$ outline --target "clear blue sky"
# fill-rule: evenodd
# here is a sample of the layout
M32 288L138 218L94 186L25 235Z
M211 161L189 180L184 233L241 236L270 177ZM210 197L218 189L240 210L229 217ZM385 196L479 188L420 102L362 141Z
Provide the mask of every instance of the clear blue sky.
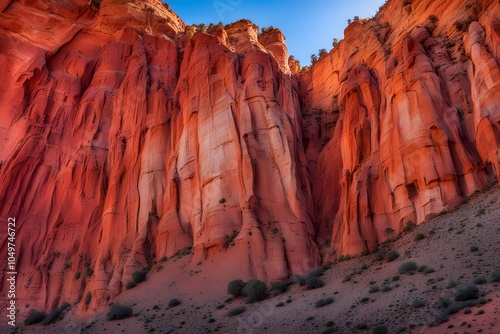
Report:
M196 0L168 0L166 1L186 24L211 23L223 22L225 24L233 22L243 18L249 19L261 27L273 26L281 29L285 36L289 54L293 54L304 66L310 64L310 55L322 48L330 50L332 46L332 41L334 37L341 40L348 20L357 15L361 18L373 17L385 0L310 0L306 1L294 0L285 1L281 0Z

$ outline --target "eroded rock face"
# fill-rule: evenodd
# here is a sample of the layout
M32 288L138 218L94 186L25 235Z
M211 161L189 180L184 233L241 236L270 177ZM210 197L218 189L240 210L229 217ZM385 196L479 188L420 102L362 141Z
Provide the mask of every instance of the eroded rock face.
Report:
M345 39L308 71L302 71L287 51L282 33L274 28L259 34L258 27L246 20L201 31L188 27L159 0L135 2L104 0L96 7L77 0L68 2L10 1L0 3L0 100L3 108L0 126L0 220L15 216L17 221L18 272L19 302L40 309L50 309L63 300L73 302L92 292L91 310L105 304L110 297L120 293L134 272L175 254L192 252L193 263L223 253L242 279L256 277L273 281L304 272L339 255L363 253L402 230L408 220L418 223L460 204L465 197L494 183L500 176L499 147L500 143L499 84L500 38L499 3L492 1L442 3L426 1L403 6L400 1L389 1L374 19L356 22L346 28ZM1 239L0 251L6 253L7 240Z
M330 245L337 253L331 257L372 251L381 242L401 231L409 221L418 224L435 215L454 208L466 197L494 183L500 177L498 165L498 108L500 100L498 70L498 23L499 3L492 1L464 4L413 3L407 6L389 1L375 19L353 23L346 30L346 38L326 57L320 60L301 81L305 122L304 141L309 143L306 151L312 170L312 181L317 217L318 241L331 237ZM312 117L320 119L319 123L311 121ZM389 14L400 13L397 19Z
M18 224L17 247L23 250L18 259L19 277L18 286L25 286L18 301L39 308L52 308L60 299L76 301L90 291L93 295L91 308L103 305L110 296L120 293L134 272L177 252L192 249L194 262L218 252L227 252L238 259L240 276L276 280L307 271L320 263L312 220L313 205L301 133L301 113L297 91L297 79L290 74L283 36L277 30L266 42L272 50L259 43L257 27L247 21L205 32L184 31L184 23L158 1L142 2L104 1L99 10L87 7L87 2L72 2L47 15L51 3L23 4L14 1L4 8L1 18L2 67L0 97L4 106L0 132L3 144L0 150L0 217L16 216Z

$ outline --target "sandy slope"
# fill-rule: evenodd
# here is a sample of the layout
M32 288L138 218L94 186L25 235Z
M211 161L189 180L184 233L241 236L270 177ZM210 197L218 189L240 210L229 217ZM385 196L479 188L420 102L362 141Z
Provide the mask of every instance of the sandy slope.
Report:
M500 269L499 255L500 215L500 189L496 187L471 199L468 203L455 211L435 218L396 238L390 243L381 246L384 250L395 249L401 256L392 262L376 261L373 254L334 264L321 278L326 282L324 287L314 290L305 290L301 287L294 285L284 294L247 306L247 310L242 315L230 318L226 314L229 309L245 302L237 299L219 309L215 308L229 296L225 293L227 282L217 277L239 277L237 272L221 274L222 269L214 264L223 261L215 256L211 261L200 264L190 263L190 255L170 259L153 267L145 282L119 296L114 302L132 306L136 316L125 320L105 321L106 307L91 316L77 311L78 305L72 307L59 323L46 327L35 325L20 328L22 333L145 333L154 329L154 333L321 333L329 330L341 333L372 332L375 325L385 324L392 333L433 333L500 333L499 309L500 305L500 282L492 283L490 277L491 271ZM473 282L479 276L485 276L488 282L477 286L488 303L473 307L470 314L464 314L462 310L451 316L449 321L437 327L428 326L442 310L438 306L438 297L452 297L456 289L447 287L450 280L455 280L461 284ZM434 268L435 272L429 274L417 273L410 275L401 274L399 280L393 281L401 264L409 261ZM372 293L368 292L372 284L382 289L385 278L389 280L390 291ZM335 302L322 308L314 308L315 301L330 296ZM180 306L168 308L168 301L174 297L183 300ZM426 305L415 310L411 305L416 298L423 300ZM419 233L425 234L425 238L416 242L413 238ZM360 331L356 327L364 322L368 328ZM350 281L342 282L347 274L352 276ZM471 253L470 246L477 246L478 250ZM326 327L328 321L334 321L334 326ZM283 307L274 306L281 301L285 303ZM485 214L477 215L480 209L484 209ZM360 302L363 297L369 298L368 302ZM235 263L226 268L238 268ZM479 310L484 310L484 314L477 314ZM365 263L368 269L361 270ZM216 321L209 323L210 317Z

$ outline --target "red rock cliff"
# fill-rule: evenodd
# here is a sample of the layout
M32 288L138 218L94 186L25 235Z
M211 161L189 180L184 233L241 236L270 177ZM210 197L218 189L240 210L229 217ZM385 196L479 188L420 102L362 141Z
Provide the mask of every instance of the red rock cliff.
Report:
M418 222L460 204L464 197L493 183L500 175L498 148L500 143L499 76L500 29L499 4L493 1L438 3L426 1L404 6L398 1L390 1L374 19L354 23L347 28L345 39L307 73L295 74L297 68L290 69L283 35L276 28L261 34L251 22L243 20L225 27L214 26L203 32L187 26L159 0L133 1L103 0L100 6L88 6L88 1L3 1L0 5L0 100L3 106L0 127L0 220L17 217L18 285L23 287L19 300L34 307L50 309L62 299L76 301L88 291L93 293L91 308L105 304L108 297L120 293L133 272L182 250L192 249L194 262L222 253L233 259L241 276L275 280L306 271L321 262L317 244L324 245L327 238L336 254L357 254L371 249L387 238L387 227L400 232L407 220ZM7 241L1 238L0 252L6 253Z
M379 243L401 231L409 220L417 224L432 216L454 208L467 196L492 184L500 177L499 159L500 131L499 21L500 5L497 1L455 1L443 3L427 1L415 1L405 5L399 1L389 1L373 19L356 22L347 27L344 40L301 78L301 94L305 117L304 140L309 163L311 167L313 192L317 214L316 228L318 241L331 238L331 246L337 255L356 254L373 250Z

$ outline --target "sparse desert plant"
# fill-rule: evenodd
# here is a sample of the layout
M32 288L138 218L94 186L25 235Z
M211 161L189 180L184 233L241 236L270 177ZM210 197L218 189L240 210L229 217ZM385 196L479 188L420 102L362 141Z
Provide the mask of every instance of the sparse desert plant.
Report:
M357 325L356 323L356 328L359 330L363 330L368 328L368 327L366 323L358 323Z
M418 241L424 239L425 237L425 235L421 233L419 233L415 236L414 241Z
M387 236L394 234L395 230L389 227L387 227L384 231Z
M265 282L255 279L251 279L253 280L248 281L244 288L243 287L243 292L246 297L246 301L247 303L251 303L262 300L267 297L267 286Z
M312 269L308 274L309 277L317 277L323 275L324 271L323 267L316 267Z
M342 281L343 282L349 282L351 280L351 276L350 275L346 275Z
M465 309L464 307L463 313L466 314L470 314L471 312L471 311L470 307L466 307Z
M85 299L85 304L88 305L90 304L92 297L91 292L87 292Z
M271 285L271 290L276 294L280 294L286 292L286 291L291 284L293 284L294 283L290 280L286 280L288 281L280 282L272 282Z
M408 220L406 224L406 225L403 230L406 232L408 232L414 229L417 226L410 220Z
M383 292L387 292L392 290L392 288L388 285L383 285L381 291Z
M400 277L399 275L396 275L392 277L392 281L399 281Z
M26 325L30 325L42 322L46 316L44 312L38 311L34 310L36 311L32 311L24 321L25 326Z
M369 293L375 293L380 291L379 287L377 286L373 286L369 289Z
M387 253L387 262L391 262L398 258L400 255L397 251L393 250L392 250Z
M87 267L86 272L86 276L90 277L91 276L94 274L94 270L90 267Z
M375 259L377 261L382 261L384 259L386 252L383 250L379 249L376 254Z
M216 306L216 309L220 309L224 308L225 304L220 304Z
M79 271L75 273L74 279L76 280L80 278L81 274L81 272Z
M471 252L475 252L479 250L480 249L476 246L470 246L470 250Z
M479 216L485 214L485 209L483 208L481 208L477 211L476 216Z
M142 271L134 271L132 275L132 281L137 284L143 281L146 277L146 272Z
M170 300L168 304L169 307L173 307L177 306L181 304L181 301L179 300L180 299L174 298Z
M378 325L374 327L372 331L373 334L384 334L388 333L388 329L386 325Z
M244 312L245 312L246 309L245 306L241 305L239 306L237 306L228 311L228 316L235 316L240 314Z
M417 264L414 262L406 262L401 265L398 270L398 273L403 274L407 274L413 272L415 272L417 269Z
M432 267L428 267L424 269L423 272L425 274L429 274L435 272L435 271Z
M496 282L500 281L500 270L496 270L491 273L492 282Z
M324 286L324 282L322 280L315 276L307 276L305 283L307 289L315 289L320 288Z
M427 266L426 265L422 265L420 266L419 266L417 270L419 272L423 272L426 268L427 270Z
M127 288L125 289L131 289L135 287L136 287L136 283L132 282L127 282L125 287Z
M277 303L276 306L277 307L283 307L284 305L285 304L281 301Z
M131 307L123 305L115 304L113 304L110 308L110 309L106 315L107 320L116 320L130 317L133 315L133 311Z
M317 301L316 300L315 307L318 308L319 308L327 305L333 303L333 299L331 298L324 298Z
M474 283L477 284L483 284L487 282L486 278L484 276L480 276L476 278L475 277Z
M479 290L475 284L467 284L469 285L464 285L458 288L455 293L454 297L456 301L464 301L476 299L478 298Z
M63 311L71 306L68 302L65 301L65 303L64 301L60 307L61 311Z
M446 309L444 308L446 308L451 304L451 300L447 297L440 297L438 300L438 307Z
M425 302L423 300L416 298L418 299L415 299L412 303L412 307L415 308L419 308L425 306Z
M306 277L305 275L295 275L292 279L293 283L298 285L301 286L305 285Z
M61 309L56 307L55 309L54 309L47 315L43 321L43 325L48 325L52 323L58 319L61 315L62 314L62 310Z
M238 297L242 295L243 289L244 288L246 284L243 280L239 279L235 280L234 280L228 283L227 292L237 298Z
M459 283L455 280L453 279L449 281L447 285L447 288L453 288L457 286L458 284Z

